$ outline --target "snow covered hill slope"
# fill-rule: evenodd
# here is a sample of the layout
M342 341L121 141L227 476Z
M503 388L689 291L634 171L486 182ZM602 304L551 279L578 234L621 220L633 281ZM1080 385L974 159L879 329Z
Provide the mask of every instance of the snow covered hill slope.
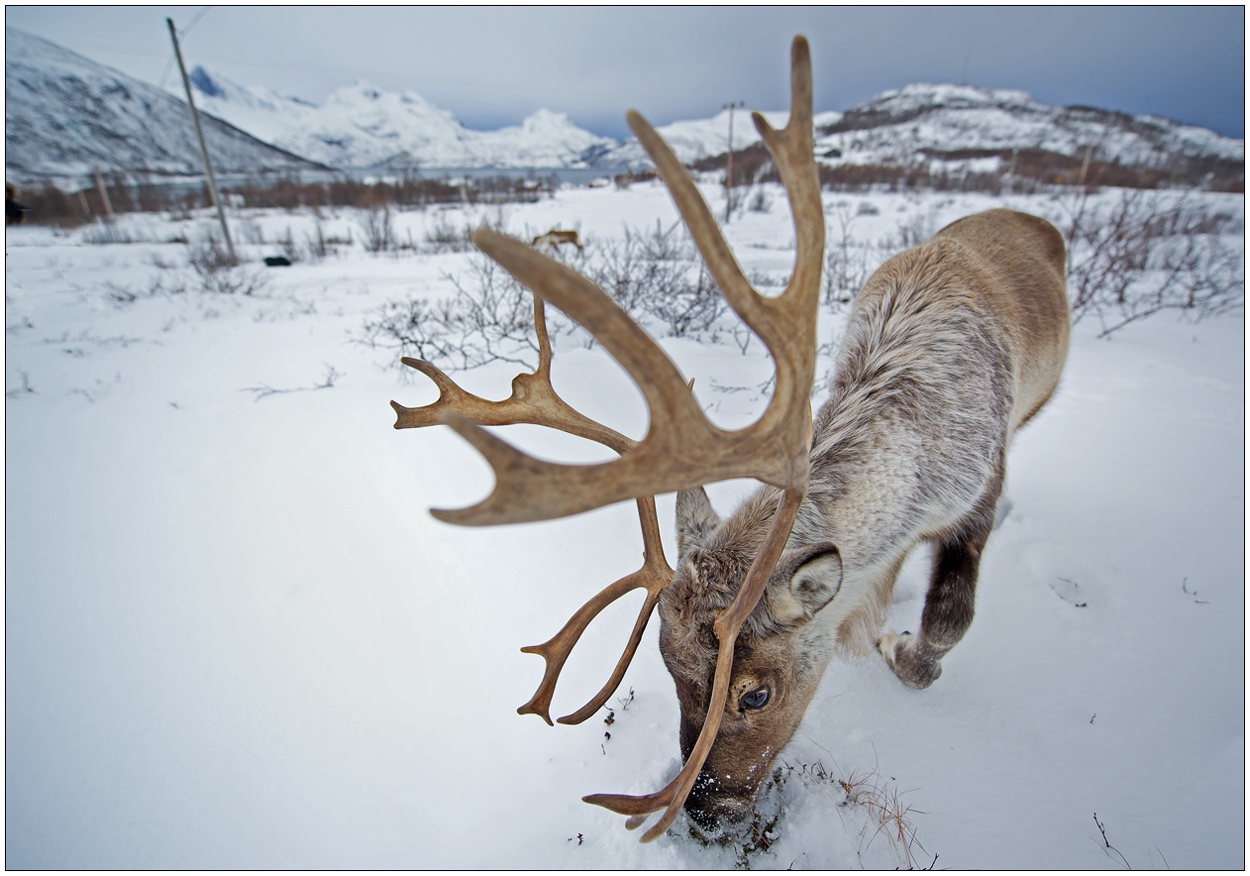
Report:
M929 690L907 690L879 659L832 665L790 745L761 831L700 844L685 817L645 847L618 816L580 801L588 792L652 793L679 771L678 708L652 621L609 711L570 727L515 713L541 680L542 660L518 648L547 640L590 595L639 564L639 521L630 502L559 521L478 529L441 525L426 509L465 506L487 495L493 477L476 452L447 428L395 431L389 400L417 406L437 397L429 381L384 368L391 352L354 342L387 301L437 302L481 281L479 256L421 245L443 229L496 221L517 236L577 226L590 258L624 242L625 229L671 228L677 212L661 185L640 184L563 190L534 204L392 212L396 236L421 248L370 255L362 245L363 210L232 210L245 276L265 278L250 296L204 292L181 241L202 239L214 216L121 215L107 245L96 229L9 228L6 234L5 865L12 869L528 869L851 868L1121 869L1099 830L1133 868L1240 869L1245 866L1245 329L1240 315L1192 324L1161 314L1099 341L1096 320L1078 323L1056 395L1014 441L1006 489L1013 507L984 549L974 622ZM1064 202L1047 195L824 193L832 244L848 229L852 248L998 206L1062 219ZM719 342L659 337L715 422L733 429L765 410L773 365L761 347L721 331ZM555 332L554 386L571 405L637 438L648 428L642 397L600 345ZM768 183L771 209L745 212L725 232L747 276L777 290L794 265L794 230L779 187ZM552 710L565 715L590 698L612 671L643 594L596 619L566 665ZM924 600L929 552L918 549L899 575L889 625L914 630ZM581 441L519 425L502 434L546 460L604 459ZM519 366L498 361L454 376L471 393L503 399ZM337 253L270 270L258 264L285 240L339 240ZM1244 223L1244 197L1195 192L1185 197ZM817 338L836 345L847 308L821 308ZM751 484L712 484L711 500L724 512ZM657 498L670 563L674 498ZM1227 240L1244 252L1240 227Z
M333 92L321 107L280 95L266 88L237 86L225 77L196 66L190 77L205 110L284 148L338 168L364 168L383 164L440 167L558 168L587 166L587 158L613 145L615 141L578 128L563 114L540 108L520 124L491 132L466 129L450 111L437 107L412 90L401 93L383 91L362 80Z
M197 175L203 171L186 103L163 91L34 36L6 27L5 80L5 151L6 177L22 181L50 177L83 177L97 167L104 172L164 175ZM253 173L317 169L317 164L261 141L231 125L206 115L200 122L217 173Z
M657 131L673 149L678 158L689 165L701 159L727 153L729 145L730 110L723 110L715 116L707 119L681 120L657 127ZM646 168L652 165L637 138L629 137L596 159L601 166L609 167L624 166L635 168ZM762 141L752 121L750 113L739 110L733 114L733 147L735 151L745 149ZM784 127L789 117L789 110L762 112L771 125L777 128ZM817 113L813 120L817 129L836 123L843 115L838 112Z
M907 164L920 154L983 150L1037 149L1082 158L1088 146L1094 146L1092 160L1153 168L1164 166L1179 156L1205 157L1244 162L1244 141L1225 137L1212 131L1148 115L1132 115L1085 107L1053 107L1037 102L1026 91L994 90L965 86L916 84L883 93L847 111L838 121L822 126L818 123L817 154L837 150L841 156L826 163Z
M827 112L816 115L817 152L826 164L912 164L927 157L952 153L1034 149L1082 158L1090 145L1094 161L1152 168L1164 167L1179 156L1244 161L1244 141L1150 115L1132 115L1084 107L1053 107L1040 103L1023 91L982 89L968 86L915 84L881 94L845 112ZM410 161L428 167L650 167L650 161L635 138L616 141L579 129L561 114L540 110L519 126L486 133L465 129L449 111L436 107L414 92L388 93L361 82L335 91L320 108L261 88L236 86L223 76L196 68L192 81L208 111L285 148L341 168ZM691 163L727 152L729 144L729 110L709 118L677 121L657 128L682 161ZM734 119L733 148L746 149L760 141L747 112L737 112ZM785 125L787 111L764 112L773 125Z
M296 156L336 168L464 167L469 168L647 168L651 163L634 137L619 141L581 129L563 113L541 108L518 125L487 132L466 129L451 111L436 106L414 91L387 92L362 80L334 91L321 106L281 95L267 88L239 86L217 72L195 67L190 75L200 109L218 119L204 121L210 149L222 172L309 167ZM1093 161L1162 169L1179 157L1244 162L1244 141L1152 116L1126 114L1081 107L1058 108L1039 103L1025 92L949 85L910 85L881 94L848 111L817 114L817 152L824 164L913 164L928 159L1012 150L1040 150L1080 159L1091 145ZM17 177L88 173L92 167L170 173L198 173L198 159L176 77L167 85L168 94L34 37L6 28L6 168ZM682 160L690 164L728 151L729 110L709 118L677 121L657 128ZM746 111L734 116L733 148L747 149L760 140ZM786 111L764 113L773 125L785 124Z

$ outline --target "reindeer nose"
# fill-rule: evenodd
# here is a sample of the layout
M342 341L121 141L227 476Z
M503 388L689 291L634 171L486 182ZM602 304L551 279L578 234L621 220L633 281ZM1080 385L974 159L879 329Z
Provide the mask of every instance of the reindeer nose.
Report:
M698 776L684 806L686 812L699 827L710 831L723 822L735 822L741 820L750 810L753 801L749 795L744 797L723 785L715 775L703 769Z

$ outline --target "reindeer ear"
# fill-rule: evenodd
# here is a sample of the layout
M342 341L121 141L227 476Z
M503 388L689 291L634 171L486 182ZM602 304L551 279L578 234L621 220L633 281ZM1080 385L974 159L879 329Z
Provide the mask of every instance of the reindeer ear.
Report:
M720 519L714 510L702 486L693 489L678 492L676 502L676 518L678 549L679 553L683 552L691 541L710 532L720 525Z
M830 542L821 542L816 544L787 552L788 556L783 556L769 588L770 611L776 619L786 624L804 624L829 603L839 591L843 578L843 564L837 546Z

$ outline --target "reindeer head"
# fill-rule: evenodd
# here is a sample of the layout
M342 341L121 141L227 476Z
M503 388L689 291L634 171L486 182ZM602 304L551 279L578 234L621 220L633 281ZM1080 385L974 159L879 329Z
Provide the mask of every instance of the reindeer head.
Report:
M695 787L713 747L724 753L710 763L729 763L761 749L747 738L788 739L801 715L768 708L775 690L779 702L811 699L797 676L764 670L779 663L765 658L764 628L779 622L798 627L817 595L806 594L815 571L833 568L836 551L800 555L785 548L808 485L816 317L826 227L813 152L811 69L806 39L796 36L792 48L792 113L786 128L775 131L758 112L753 118L786 187L795 223L797 259L789 285L779 297L764 297L749 285L690 175L651 126L636 113L626 114L630 126L655 163L717 285L731 307L769 349L776 367L775 394L759 421L733 433L708 422L683 377L661 348L608 296L584 276L515 239L488 231L475 232L473 242L534 293L540 363L534 373L516 376L511 397L494 403L466 393L429 362L402 360L431 378L441 390L438 401L420 408L396 407L398 429L445 423L484 454L497 475L493 493L475 507L432 512L441 520L467 526L553 519L631 498L637 501L643 533L645 565L592 598L549 642L521 650L544 656L547 670L535 696L517 711L550 719L548 710L560 670L584 629L605 606L636 587L649 592L628 644L611 678L587 705L558 721L575 724L593 715L614 692L636 650L650 614L667 589L684 594L705 579L668 568L660 542L654 495L689 490L720 480L751 476L773 487L767 518L745 547L732 577L720 580L690 604L701 608L682 641L700 641L699 659L683 663L685 650L674 647L676 677L691 666L692 680L682 694L684 768L663 790L647 796L592 795L583 799L629 816L628 828L638 827L650 812L665 811L643 837L644 842L663 834ZM551 349L545 326L544 302L554 304L589 331L635 380L647 403L651 420L646 438L636 442L578 413L557 395L550 381ZM603 443L621 458L597 465L569 466L540 461L519 451L480 427L516 423L543 425ZM756 686L750 690L730 689L740 678ZM740 704L754 713L748 719L735 711ZM680 614L676 595L669 603Z
M840 590L843 568L837 547L828 541L785 549L771 572L762 598L744 624L736 642L729 693L722 706L721 729L686 802L686 810L705 828L722 819L733 821L748 813L774 758L791 738L816 690L832 651L826 629L808 624ZM681 745L683 758L688 759L708 713L718 645L713 629L715 621L739 589L777 510L777 491L761 490L725 522L717 517L702 488L677 494L678 564L672 583L664 590L659 601L661 653L674 680L681 710Z

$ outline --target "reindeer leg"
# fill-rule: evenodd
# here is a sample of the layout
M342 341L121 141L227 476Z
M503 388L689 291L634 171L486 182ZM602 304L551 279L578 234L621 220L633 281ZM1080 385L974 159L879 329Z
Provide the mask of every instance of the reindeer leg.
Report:
M995 522L995 508L1001 487L1000 477L957 530L936 543L930 585L926 597L919 634L884 635L878 646L896 675L908 686L919 689L927 687L941 675L941 658L962 639L972 621L981 553Z

